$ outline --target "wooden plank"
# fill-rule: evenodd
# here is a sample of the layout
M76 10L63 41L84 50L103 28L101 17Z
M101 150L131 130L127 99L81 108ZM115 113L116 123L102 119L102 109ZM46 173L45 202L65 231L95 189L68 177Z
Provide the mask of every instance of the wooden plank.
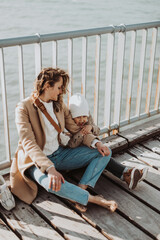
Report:
M90 239L95 240L102 240L106 239L106 237L102 235L99 231L90 225L82 218L75 212L67 207L64 203L57 198L54 194L48 193L44 190L41 190L41 191L37 198L32 205L33 205L35 209L41 214L54 226L64 233L64 237L67 239L76 240L86 239L86 240Z
M114 159L117 161L130 168L135 167L139 169L146 167L148 168L148 172L147 176L145 180L155 186L156 186L157 189L160 189L160 171L158 171L155 169L147 165L143 162L132 156L128 153L120 153L122 154L118 154L114 155ZM145 186L142 181L142 189L144 185ZM124 185L123 182L122 185Z
M160 141L160 139L159 135L155 137L157 138L156 139Z
M0 240L5 240L3 239L8 240L12 240L10 239L14 240L18 240L19 239L8 227L0 218Z
M160 141L157 139L159 138L155 139L150 139L147 141L141 143L141 145L147 148L156 153L160 154Z
M99 207L99 206L91 204L88 204L88 209L86 213L82 215L84 215L96 224L97 223L103 230L107 232L112 239L117 240L124 240L122 239L131 240L151 240L151 238L133 225L128 221L117 213L111 213L104 209Z
M129 146L131 146L135 145L135 144L146 140L154 136L156 136L160 134L160 124L159 119L154 119L156 120L152 120L152 122L148 122L144 124L134 127L123 132L118 133L119 136L123 137L128 140Z
M88 206L87 212L82 214L87 218L87 219L95 225L96 225L102 229L102 231L106 232L112 239L117 240L127 239L134 240L144 240L152 239L142 231L129 221L130 215L127 220L126 217L120 215L117 211L114 213L109 212L108 210L94 204L89 203ZM101 194L109 200L113 199L115 200L117 199L113 196L117 194L118 193L119 197L123 196L123 191L112 183L107 184L109 183L108 182L105 177L101 177L97 184L95 189L97 194ZM76 178L79 178L81 174L77 172L75 175ZM129 201L126 206L130 206L130 201ZM127 195L126 202L128 198L128 196ZM99 185L100 180L101 184ZM118 189L118 191L115 190ZM131 206L132 208L132 203Z
M34 239L40 240L38 239L44 240L48 240L52 239L57 240L62 240L63 238L48 224L28 205L24 203L17 199L16 200L16 206L12 211L8 211L4 209L0 209L7 223L13 230L17 232L21 239L26 240L32 239L36 240Z
M136 145L132 148L129 149L128 152L134 155L139 160L143 162L149 166L150 166L158 170L160 170L160 155L153 152L140 145L136 144L138 145Z
M128 144L127 140L122 137L121 137L117 135L112 135L112 136L104 138L102 140L103 143L107 143L107 146L111 148L114 153L121 151L128 148Z
M101 194L106 198L115 200L118 204L118 209L126 216L134 222L132 223L136 223L138 227L144 231L158 239L157 236L158 236L160 232L160 227L159 229L160 223L160 215L151 209L123 190L102 176L96 185L95 190L98 194ZM105 219L102 220L105 221Z

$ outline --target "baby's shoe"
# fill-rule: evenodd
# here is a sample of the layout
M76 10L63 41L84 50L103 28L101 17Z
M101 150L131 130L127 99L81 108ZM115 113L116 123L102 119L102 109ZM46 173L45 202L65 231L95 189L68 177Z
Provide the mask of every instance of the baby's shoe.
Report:
M3 207L7 210L10 210L15 207L15 202L14 198L12 194L7 186L7 185L3 177L0 174L0 202Z
M135 168L131 168L133 169L130 169L126 172L123 174L123 178L124 180L128 185L129 189L135 189L139 181L141 180L142 176L142 175L139 169Z

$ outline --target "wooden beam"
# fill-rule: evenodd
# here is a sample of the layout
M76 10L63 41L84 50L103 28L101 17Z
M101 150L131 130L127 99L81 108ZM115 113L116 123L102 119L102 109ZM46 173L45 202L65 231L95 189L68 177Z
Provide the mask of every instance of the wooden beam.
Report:
M65 240L66 239L74 240L77 239L89 239L100 240L104 240L106 239L98 230L94 228L90 225L82 218L76 213L70 209L61 201L55 196L51 193L47 193L45 190L41 190L39 195L37 199L32 204L38 213L45 218L45 220L51 224L54 228L58 228L60 230L59 231L63 232Z
M1 208L0 210L7 223L13 231L17 233L20 237L22 239L47 240L51 239L58 240L62 240L63 238L48 224L28 205L24 203L17 199L16 200L16 209L15 207L12 211L8 211L6 210ZM0 233L1 235L1 230Z
M157 119L150 122L148 122L144 124L134 127L123 132L118 133L118 135L124 138L128 141L129 146L132 146L140 142L147 140L152 137L154 137L160 134L160 123L159 119Z
M8 227L0 218L0 239L11 240L11 239L14 240L18 240L19 239Z
M128 152L134 156L139 160L149 166L154 168L155 169L160 171L160 155L151 151L144 147L138 144L133 147L129 149L128 148Z
M128 143L126 139L117 135L112 135L112 136L105 138L102 139L102 142L107 144L107 146L111 148L112 152L116 153L117 152L121 151L128 148Z

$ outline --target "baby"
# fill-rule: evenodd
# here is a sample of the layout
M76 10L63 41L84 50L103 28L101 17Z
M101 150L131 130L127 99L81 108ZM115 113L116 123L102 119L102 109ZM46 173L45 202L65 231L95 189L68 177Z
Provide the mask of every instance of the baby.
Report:
M98 136L100 132L100 131L99 127L94 124L92 117L89 112L89 108L88 103L85 98L84 96L79 93L75 93L70 99L69 103L69 107L72 117L74 121L81 129L80 131L73 135L68 143L68 146L72 148L74 148L82 144L86 145L89 147L94 147L96 143L100 142Z

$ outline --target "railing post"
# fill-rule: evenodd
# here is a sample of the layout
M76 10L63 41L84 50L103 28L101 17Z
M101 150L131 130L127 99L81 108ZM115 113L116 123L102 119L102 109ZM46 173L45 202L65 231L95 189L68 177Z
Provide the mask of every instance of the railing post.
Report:
M100 60L101 44L101 37L102 36L98 35L96 37L96 51L95 68L95 73L94 90L94 121L96 125L98 121L98 106L99 90L99 85L100 69Z
M122 89L123 73L124 58L125 46L125 32L120 32L118 35L118 45L117 60L116 77L115 95L114 113L114 124L117 124L119 127L120 120L121 102Z
M132 31L131 34L131 42L130 59L129 67L128 80L127 96L126 103L126 120L128 120L128 122L130 118L131 102L132 89L133 75L134 61L135 55L136 39L136 31Z
M140 64L139 70L138 85L137 91L136 106L136 116L138 117L140 116L141 104L142 88L143 79L144 69L145 61L146 51L147 35L147 31L148 30L144 29L142 31L142 42L141 47Z
M111 33L109 34L108 35L107 47L106 64L106 69L105 86L105 90L104 107L104 126L106 126L109 130L111 118L111 105L112 87L112 79L113 65L114 51L115 33Z
M159 109L159 105L160 91L160 58L159 61L158 67L157 82L156 93L155 98L154 109L158 111Z
M19 75L19 82L20 96L20 100L24 99L25 95L24 84L24 75L23 60L23 51L22 46L18 46L18 59Z
M146 101L145 112L149 114L150 105L151 93L152 84L153 76L154 65L155 51L156 47L157 35L157 28L153 28L152 37L151 51L150 60L149 70L148 79L148 85L147 92Z
M3 111L4 125L5 144L6 150L6 156L7 162L10 162L11 160L10 142L9 129L8 114L7 97L6 89L5 72L4 55L3 50L4 49L0 48L0 64L1 80L2 96Z
M71 98L73 86L73 81L72 77L73 73L73 41L72 39L68 39L68 71L70 78L69 87L68 85L69 90L68 97L68 103L69 101L70 96Z
M35 46L35 70L36 78L40 72L42 68L42 52L41 39L40 34L37 33L36 35L37 35L39 39L39 43L36 43Z
M85 97L86 95L86 82L87 66L87 37L83 37L82 40L82 77L81 88L81 92Z
M58 58L57 54L58 50L58 45L57 41L53 41L52 44L52 50L53 48L52 55L52 64L53 68L56 68L57 66L57 56Z

